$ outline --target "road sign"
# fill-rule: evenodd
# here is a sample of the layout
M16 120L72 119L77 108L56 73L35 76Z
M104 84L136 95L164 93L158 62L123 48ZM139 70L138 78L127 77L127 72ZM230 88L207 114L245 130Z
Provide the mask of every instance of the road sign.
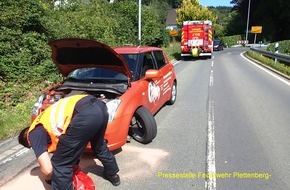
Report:
M253 33L262 33L262 26L252 26L251 31Z
M178 31L176 30L170 30L169 32L170 36L178 36Z
M248 44L248 40L239 40L238 39L237 44Z

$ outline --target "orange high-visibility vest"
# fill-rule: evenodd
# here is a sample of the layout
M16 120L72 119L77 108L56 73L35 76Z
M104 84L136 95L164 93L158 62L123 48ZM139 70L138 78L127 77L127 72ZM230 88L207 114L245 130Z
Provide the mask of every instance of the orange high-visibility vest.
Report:
M67 128L69 125L71 121L75 105L78 101L88 95L76 95L68 97L62 99L55 103L50 106L37 116L31 125L29 129L29 132L33 130L37 125L41 124L48 133L51 139L51 144L48 144L48 152L53 152L57 149L56 148L59 138L57 138L61 135L66 133Z

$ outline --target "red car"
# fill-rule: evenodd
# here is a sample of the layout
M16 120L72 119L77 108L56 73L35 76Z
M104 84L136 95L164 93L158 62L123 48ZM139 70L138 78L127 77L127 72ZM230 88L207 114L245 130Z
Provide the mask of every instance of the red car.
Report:
M52 58L59 71L65 78L65 80L45 91L39 98L33 107L32 120L42 111L52 104L70 93L87 93L91 94L105 102L108 108L109 116L109 120L105 137L110 150L118 149L126 143L128 135L132 136L136 141L146 144L150 142L156 137L157 131L157 126L153 115L165 104L171 105L175 103L177 92L177 82L174 67L168 59L165 53L161 48L153 47L127 46L112 48L102 43L93 40L70 38L66 38L49 42L52 52Z

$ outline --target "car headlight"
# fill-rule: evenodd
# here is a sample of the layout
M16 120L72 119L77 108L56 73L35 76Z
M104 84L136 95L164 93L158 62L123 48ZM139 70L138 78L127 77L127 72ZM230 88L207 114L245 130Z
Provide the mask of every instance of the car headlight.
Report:
M119 99L114 99L112 100L111 100L108 102L106 104L108 111L109 117L108 122L110 122L114 119L117 109L121 102L121 100Z
M36 116L38 115L38 112L39 108L42 104L46 96L45 94L42 94L35 103L32 110L32 114Z

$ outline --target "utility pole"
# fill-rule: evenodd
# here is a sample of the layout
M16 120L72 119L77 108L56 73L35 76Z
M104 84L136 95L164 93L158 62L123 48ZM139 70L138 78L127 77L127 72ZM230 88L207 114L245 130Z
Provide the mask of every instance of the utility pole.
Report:
M141 45L141 0L139 0L139 12L138 10L139 14L138 27L138 35L139 45Z
M250 6L251 0L249 0L248 6L248 10L247 21L246 36L246 44L248 40L248 34L249 22L250 8Z

